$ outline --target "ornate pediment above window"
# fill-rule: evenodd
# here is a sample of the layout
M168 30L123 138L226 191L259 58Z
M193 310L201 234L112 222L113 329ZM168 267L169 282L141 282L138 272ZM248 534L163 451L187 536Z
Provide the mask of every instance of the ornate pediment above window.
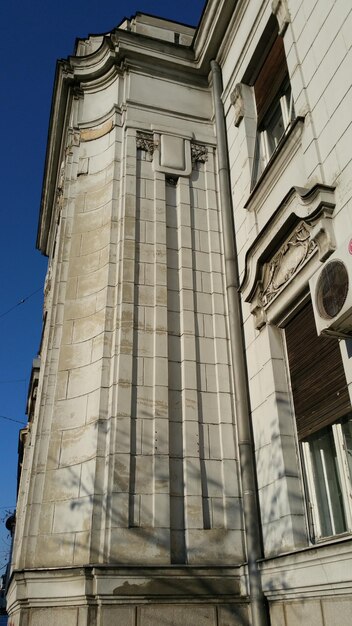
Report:
M258 329L268 322L275 322L302 291L307 288L308 281L320 263L326 259L336 248L332 220L332 215L335 207L334 198L334 188L316 184L312 189L293 188L283 200L266 226L249 249L246 256L246 266L244 278L240 287L246 302L251 302L251 311L255 318L255 324Z

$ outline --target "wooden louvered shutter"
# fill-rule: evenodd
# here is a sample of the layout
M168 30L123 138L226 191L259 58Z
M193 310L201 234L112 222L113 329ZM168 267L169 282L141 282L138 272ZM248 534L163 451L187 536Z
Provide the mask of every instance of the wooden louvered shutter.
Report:
M338 340L334 338L318 337L315 324L312 306L310 302L286 325L285 332L292 390L299 440L305 439L309 435L334 422L350 411L351 407Z
M275 41L264 62L254 83L254 88L257 112L258 123L259 125L277 95L281 87L283 82L288 75L288 71L283 41L282 37L278 36Z

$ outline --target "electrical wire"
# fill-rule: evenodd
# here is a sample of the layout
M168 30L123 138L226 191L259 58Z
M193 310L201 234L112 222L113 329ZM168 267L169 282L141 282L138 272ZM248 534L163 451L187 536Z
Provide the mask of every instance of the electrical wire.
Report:
M40 287L40 288L30 294L18 302L7 310L1 314L0 313L0 318L4 317L5 316L16 308L22 304L23 304L33 296L39 292L40 291L42 291L42 287Z
M25 425L28 423L21 421L17 420L13 418L4 415L0 415L0 418L6 420L13 422L19 423L20 424Z

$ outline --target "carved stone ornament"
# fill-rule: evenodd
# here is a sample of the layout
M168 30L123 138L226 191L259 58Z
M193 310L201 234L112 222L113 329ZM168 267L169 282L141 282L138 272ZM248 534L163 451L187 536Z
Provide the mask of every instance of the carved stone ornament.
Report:
M231 94L231 102L234 108L234 124L237 128L244 116L244 101L242 91L242 84L238 83Z
M52 268L51 263L48 268L47 273L45 278L44 289L44 298L48 298L47 297L50 292L52 284Z
M311 233L311 239L316 242L319 250L319 261L324 262L336 249L336 242L332 222L331 215L327 214L323 212L321 218L316 222L312 228Z
M310 232L311 228L308 224L301 222L272 258L271 261L264 266L262 285L262 289L258 295L258 301L264 307L270 303L271 301L305 262L317 249L317 243L311 239Z
M192 163L200 162L204 163L207 162L208 158L208 150L207 146L191 142L191 155Z
M295 187L291 188L274 211L265 228L261 231L248 249L246 255L245 270L240 287L244 300L250 304L250 309L254 317L256 329L260 329L266 323L277 323L296 299L299 293L308 288L308 281L321 262L328 258L336 247L333 224L333 216L335 205L334 188L318 183L311 188Z
M65 173L66 157L61 163L59 175L57 190L59 192L63 192L64 183L65 179Z
M283 36L290 21L290 17L288 8L286 0L272 0L272 12L276 17L278 22L279 28L279 36Z
M152 157L154 152L155 146L153 138L153 136L148 134L141 133L137 133L136 141L137 149L139 149L146 152Z
M58 182L56 190L56 214L60 213L63 206L63 195L64 191L65 175L66 164L67 154L64 159L61 163L59 174Z
M80 144L81 135L80 131L76 130L74 130L71 134L70 146L73 146L78 147Z

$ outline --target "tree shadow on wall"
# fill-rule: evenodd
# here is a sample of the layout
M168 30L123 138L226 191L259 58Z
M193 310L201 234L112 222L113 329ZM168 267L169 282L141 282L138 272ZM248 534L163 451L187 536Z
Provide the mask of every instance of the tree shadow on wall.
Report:
M88 472L77 472L77 465L67 466L66 490L80 494L64 501L67 505L66 534L60 532L59 542L71 549L73 540L75 555L86 555L86 559L72 558L77 567L94 567L99 576L104 577L104 570L119 579L113 595L121 602L135 603L168 601L175 606L189 603L215 606L219 626L234 622L238 626L250 626L251 622L245 609L246 597L241 593L239 577L241 563L216 567L207 562L197 566L184 563L171 564L170 554L169 521L162 529L141 523L131 526L129 510L135 496L145 495L149 497L138 501L139 519L149 519L152 493L138 494L128 475L123 489L114 492L116 481L106 469L106 458L110 456L103 451L101 455L78 464L83 467L86 462L92 464ZM277 427L274 418L270 428L272 435L270 442L260 439L257 443L257 470L263 517L266 523L263 530L265 543L273 548L266 553L267 558L287 551L294 516L303 518L302 499L296 484L301 479L296 468L287 466L291 454L284 454L286 436L276 432ZM265 589L269 592L290 592L290 573L281 571L270 578L265 572ZM98 420L95 424L99 440L108 438L112 420ZM209 493L222 493L223 485L206 475ZM129 436L121 430L119 434L118 450L128 450L130 443ZM135 538L136 552L133 557L125 551L128 534L133 534ZM308 543L302 525L296 525L296 545ZM282 413L290 411L285 395L276 397ZM168 484L170 479L169 467L165 464L164 471L158 476L161 483ZM224 508L220 500L214 499L215 517L219 517ZM164 615L160 624L173 626L172 618ZM161 449L168 444L161 438L159 444ZM199 474L194 470L193 480L199 479ZM179 531L185 534L186 530L181 524ZM123 455L129 456L127 452L116 452ZM207 530L201 529L204 534L205 542ZM134 451L138 457L138 445ZM156 554L155 565L151 565ZM282 456L286 457L286 466ZM119 550L123 556L119 559Z
M250 626L251 622L246 607L247 599L241 588L239 569L242 563L237 562L232 565L213 566L211 562L191 565L185 563L171 564L170 557L169 521L163 530L152 526L127 524L130 517L126 509L131 503L131 494L127 491L107 494L102 472L98 479L93 474L96 468L91 468L91 474L82 479L82 474L77 473L75 467L68 467L68 477L66 483L67 490L79 491L79 497L67 500L67 533L71 533L72 540L60 533L60 543L65 544L72 550L72 541L76 552L89 553L86 562L77 562L77 566L93 567L98 576L104 578L104 572L109 576L116 576L117 580L113 594L118 601L136 604L153 602L153 606L169 602L176 612L179 605L189 604L190 617L189 626L208 623L209 617L205 618L206 610L214 611L214 622L220 625L233 624L237 626ZM87 552L86 536L81 530L81 526L76 528L70 524L70 513L77 521L77 516L89 521L93 528L92 536L99 536L99 542L94 543L93 538ZM157 623L164 626L180 623L187 626L187 618L174 622L175 616L170 609L170 616L167 611L161 615ZM134 536L133 540L136 544L136 555L126 555L126 544L129 533ZM140 503L140 519L147 519L150 512L148 508L149 504L141 498ZM111 545L104 545L104 540L114 535L119 545L112 546L115 557L110 556ZM209 478L211 491L222 490L222 485ZM106 435L110 426L106 420L101 420L95 427L105 429ZM167 484L169 480L169 473L166 469L157 479ZM128 444L128 436L121 433L121 437L127 437L125 442L120 441L121 448ZM119 547L125 556L119 559ZM95 493L91 493L93 483ZM197 479L196 472L192 478ZM123 497L115 499L115 495ZM197 618L198 608L200 612Z

